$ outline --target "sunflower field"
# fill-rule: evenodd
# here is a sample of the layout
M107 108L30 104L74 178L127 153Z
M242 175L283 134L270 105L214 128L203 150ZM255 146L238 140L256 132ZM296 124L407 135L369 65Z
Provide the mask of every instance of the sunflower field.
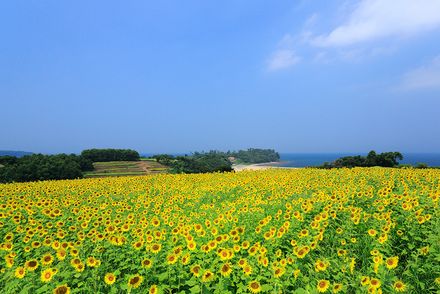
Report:
M350 169L276 169L219 174L167 175L0 184L0 293L275 293L440 293L440 223L439 219L440 169L423 169L354 168Z

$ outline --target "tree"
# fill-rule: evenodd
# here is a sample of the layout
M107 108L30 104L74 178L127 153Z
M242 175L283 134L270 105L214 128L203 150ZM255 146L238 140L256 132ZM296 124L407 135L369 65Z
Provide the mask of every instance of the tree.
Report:
M120 161L136 161L140 160L140 156L138 152L134 150L128 149L88 149L81 152L81 156L93 162L97 162Z
M358 155L356 156L350 156L342 157L336 160L332 163L326 163L320 168L326 168L337 167L335 168L348 167L350 168L355 167L371 167L375 166L388 167L394 167L398 165L398 161L403 159L402 153L398 152L386 152L378 154L373 150L368 153L366 157Z

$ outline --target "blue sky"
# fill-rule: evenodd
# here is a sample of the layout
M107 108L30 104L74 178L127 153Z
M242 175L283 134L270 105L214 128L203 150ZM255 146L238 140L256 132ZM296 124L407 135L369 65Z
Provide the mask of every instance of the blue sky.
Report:
M282 152L365 152L369 151L440 152L440 0L284 1L107 1L4 1L0 3L0 149L40 152L75 152L94 147L133 148L142 152L186 152L211 149L230 150L252 147L273 148Z

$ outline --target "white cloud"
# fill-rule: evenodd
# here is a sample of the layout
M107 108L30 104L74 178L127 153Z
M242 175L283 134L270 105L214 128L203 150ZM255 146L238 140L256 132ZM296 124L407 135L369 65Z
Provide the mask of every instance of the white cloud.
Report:
M357 4L344 23L334 29L328 34L318 36L314 38L312 43L317 46L332 47L346 46L388 37L406 37L440 27L440 0L401 0L397 1L385 0L362 0Z
M269 71L276 71L284 69L291 67L296 64L300 61L300 57L296 55L293 49L277 49L272 55L268 62L268 63L267 67Z
M307 28L313 27L316 23L318 21L319 17L318 13L314 13L310 15L307 19L304 24L304 27Z
M440 55L435 58L428 64L424 66L414 69L406 73L403 77L402 83L399 89L404 90L413 90L440 89Z

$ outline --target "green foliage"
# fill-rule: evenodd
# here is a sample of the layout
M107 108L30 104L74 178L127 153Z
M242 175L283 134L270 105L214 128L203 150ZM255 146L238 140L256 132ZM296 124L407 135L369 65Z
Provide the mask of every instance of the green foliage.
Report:
M134 150L126 149L88 149L81 152L81 156L93 162L98 162L121 161L136 161L140 160L140 156L138 152Z
M256 163L275 162L280 160L280 156L279 155L275 150L271 149L266 149L250 148L246 150L240 150L236 152L228 152L225 154L229 157L233 157L238 161L244 163Z
M19 182L45 180L66 179L82 178L82 167L88 168L91 163L84 159L74 154L68 155L64 154L52 155L33 154L19 158L0 158L0 160L5 167L0 168L0 182Z
M8 165L17 163L17 157L13 156L6 155L8 156L0 156L0 164L3 165Z
M419 164L418 162L415 166L415 168L424 169L428 168L428 164L419 162Z
M170 166L173 173L198 173L221 172L228 172L232 171L232 165L225 153L214 151L206 152L196 152L190 156L180 156L174 157L170 155L158 155L154 156L158 162L165 165Z
M374 151L370 151L366 157L358 155L356 156L350 156L342 157L338 159L331 163L325 162L320 168L337 168L346 167L350 168L355 167L371 167L375 166L388 167L395 167L399 165L398 161L403 159L402 153L398 152L386 152L378 154Z

